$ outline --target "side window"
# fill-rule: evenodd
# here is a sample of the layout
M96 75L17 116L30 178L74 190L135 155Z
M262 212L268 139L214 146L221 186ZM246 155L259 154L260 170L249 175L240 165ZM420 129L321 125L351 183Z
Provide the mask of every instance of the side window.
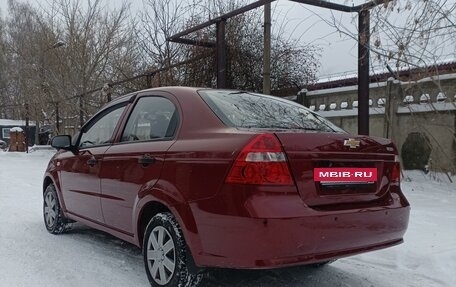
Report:
M10 137L10 130L12 129L8 128L3 128L2 131L2 138L7 139L11 138Z
M96 145L100 145L108 143L112 136L115 128L126 106L121 106L110 111L96 119L87 130L83 132L79 141L79 147L87 147Z
M177 111L173 103L168 99L161 97L141 97L138 101L129 118L121 139L122 142L131 141L137 141L168 138L173 136L177 123Z

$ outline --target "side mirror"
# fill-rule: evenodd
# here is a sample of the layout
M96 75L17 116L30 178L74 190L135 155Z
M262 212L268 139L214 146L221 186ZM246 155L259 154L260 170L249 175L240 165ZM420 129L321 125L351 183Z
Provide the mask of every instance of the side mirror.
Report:
M75 155L77 152L77 147L73 146L71 143L71 136L67 135L60 135L53 137L51 141L51 145L53 148L67 150L73 152Z

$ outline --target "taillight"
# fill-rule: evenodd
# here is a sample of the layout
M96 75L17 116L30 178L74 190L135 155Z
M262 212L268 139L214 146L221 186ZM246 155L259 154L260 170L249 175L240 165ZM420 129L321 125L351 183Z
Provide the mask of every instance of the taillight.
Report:
M401 170L400 163L400 159L398 155L395 155L395 159L393 165L393 167L391 175L391 183L397 184L398 185L400 184Z
M260 134L253 138L241 151L237 157L226 179L226 183L248 184L269 185L293 185L292 177L288 167L286 156L278 139L272 134Z

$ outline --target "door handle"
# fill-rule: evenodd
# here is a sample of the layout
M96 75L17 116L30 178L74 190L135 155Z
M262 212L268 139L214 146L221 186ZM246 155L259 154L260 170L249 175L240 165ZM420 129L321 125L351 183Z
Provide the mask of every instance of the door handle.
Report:
M91 158L87 160L87 164L92 167L96 165L94 164L97 164L97 160L96 158L92 156Z
M138 159L138 163L145 167L151 164L154 164L156 161L155 157L150 156L149 154L146 154L144 155Z

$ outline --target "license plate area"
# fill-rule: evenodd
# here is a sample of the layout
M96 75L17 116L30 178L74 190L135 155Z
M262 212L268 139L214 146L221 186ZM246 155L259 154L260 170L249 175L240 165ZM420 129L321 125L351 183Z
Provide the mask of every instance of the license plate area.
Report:
M314 168L314 181L328 183L326 182L342 183L347 182L354 183L359 182L363 183L376 182L377 180L377 168L365 168L343 167L330 167L328 168Z
M376 184L378 175L376 167L367 167L340 166L336 167L319 167L314 168L314 182L316 183L318 192L322 195L333 195L356 194L371 194L376 192L377 186Z
M321 195L340 195L361 194L374 194L376 191L376 186L374 182L320 182L318 190Z
M325 181L321 181L320 183L322 186L333 187L353 186L363 187L364 186L368 186L376 183L372 181L368 182L367 181L353 182L341 182Z

